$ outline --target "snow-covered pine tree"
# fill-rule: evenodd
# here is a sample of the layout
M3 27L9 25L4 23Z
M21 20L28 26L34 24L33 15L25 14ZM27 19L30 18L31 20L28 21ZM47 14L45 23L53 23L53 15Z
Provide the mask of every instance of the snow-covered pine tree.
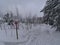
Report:
M13 13L12 12L8 13L8 11L3 17L4 22L5 22L9 25L12 23L10 22L14 20L12 20L13 18Z
M44 21L43 22L47 24L53 25L53 27L56 26L57 27L57 31L60 31L60 0L47 0L46 3L46 5L43 10L40 11L43 12L44 12L44 16L43 17Z
M5 14L3 18L5 22L8 22L9 17L9 13L8 13L6 14Z

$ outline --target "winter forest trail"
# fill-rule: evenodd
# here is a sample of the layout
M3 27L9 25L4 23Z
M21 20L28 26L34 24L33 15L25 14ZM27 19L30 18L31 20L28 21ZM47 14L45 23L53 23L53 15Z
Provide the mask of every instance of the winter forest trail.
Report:
M51 30L51 26L43 24L38 25L40 24L38 24L34 26L34 24L30 30L29 27L27 31L27 28L25 27L28 27L23 24L20 24L20 27L18 31L19 37L18 41L16 38L15 31L14 29L10 29L8 30L6 26L7 34L6 34L5 30L1 30L0 33L0 43L4 43L0 45L59 45L60 43L60 32L55 32L55 28L52 28ZM23 25L23 29L22 27Z

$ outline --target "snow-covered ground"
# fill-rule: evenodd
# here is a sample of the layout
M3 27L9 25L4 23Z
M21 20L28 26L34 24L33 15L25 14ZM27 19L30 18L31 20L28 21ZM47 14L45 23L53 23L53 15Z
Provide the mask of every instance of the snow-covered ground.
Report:
M0 45L60 45L60 32L55 32L55 29L57 28L51 28L51 26L44 24L37 24L35 25L31 24L33 25L28 25L28 29L27 26L24 24L20 24L18 32L19 36L19 39L17 41L16 36L16 31L12 26L12 30L9 25L8 27L6 24L2 24L2 30L0 30ZM5 27L5 28L4 29L4 27ZM32 28L29 28L30 27Z

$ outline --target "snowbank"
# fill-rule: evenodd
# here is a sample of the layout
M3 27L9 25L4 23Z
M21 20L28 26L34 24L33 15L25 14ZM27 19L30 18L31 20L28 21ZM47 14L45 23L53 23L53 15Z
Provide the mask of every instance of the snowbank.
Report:
M59 41L60 43L60 33L59 32L55 32L55 28L51 28L51 26L44 24L37 24L36 26L32 24L32 25L27 25L30 26L28 28L27 30L27 26L24 24L20 24L19 30L18 31L19 37L18 41L16 38L16 34L15 29L11 29L10 26L5 25L5 31L4 28L1 30L0 31L0 41L1 45L3 45L3 43L7 45L10 44L8 45L13 45L11 44L16 45L60 45ZM31 26L33 27L31 28L29 28ZM2 24L2 26L3 26L3 25Z

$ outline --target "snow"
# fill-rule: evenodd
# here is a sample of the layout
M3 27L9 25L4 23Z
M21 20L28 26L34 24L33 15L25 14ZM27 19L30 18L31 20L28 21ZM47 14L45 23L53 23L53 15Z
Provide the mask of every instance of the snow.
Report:
M0 45L60 45L60 32L55 32L55 29L57 28L51 28L51 26L50 25L42 24L35 24L29 25L28 24L28 30L27 27L25 24L20 23L19 30L18 29L19 39L17 41L16 36L16 31L14 27L13 26L11 30L11 27L5 24L2 24L2 30L0 30ZM29 27L33 27L31 28L29 28ZM5 27L5 28L4 29L4 27Z

